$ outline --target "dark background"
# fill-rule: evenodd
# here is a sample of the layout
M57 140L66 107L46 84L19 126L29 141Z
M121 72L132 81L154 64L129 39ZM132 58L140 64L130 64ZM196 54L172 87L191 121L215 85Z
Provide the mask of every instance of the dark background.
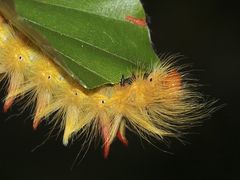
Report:
M129 147L126 148L116 141L112 146L109 159L103 160L100 146L91 147L83 160L71 170L71 166L79 151L81 145L81 141L67 148L61 144L61 138L52 138L34 152L30 151L43 141L49 128L42 126L34 133L29 115L32 111L26 111L22 114L15 116L11 116L20 113L19 109L22 105L16 105L6 114L0 113L0 176L0 180L23 179L59 179L115 179L160 179L164 180L173 179L200 179L229 179L233 180L240 179L240 137L239 108L240 78L239 74L240 56L240 21L239 6L231 0L204 0L200 1L174 0L143 0L149 18L153 42L158 53L175 53L179 52L186 57L181 63L193 63L193 69L200 70L193 73L199 79L201 83L206 85L201 89L204 93L220 99L220 104L227 104L224 108L215 113L211 119L205 120L202 126L193 129L193 133L185 137L187 143L183 144L173 139L168 140L168 146L157 143L158 147L172 153L166 153L141 140L135 135L128 131ZM0 98L3 98L5 93L2 89Z

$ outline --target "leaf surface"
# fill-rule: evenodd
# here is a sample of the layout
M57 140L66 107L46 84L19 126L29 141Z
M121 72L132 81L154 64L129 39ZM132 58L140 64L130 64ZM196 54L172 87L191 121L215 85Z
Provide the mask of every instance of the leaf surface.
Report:
M106 84L113 84L119 82L122 75L129 76L132 69L141 64L149 65L158 60L158 58L152 48L148 33L148 27L139 26L127 20L126 17L129 16L136 18L146 18L141 4L139 0L15 0L15 5L16 11L25 21L46 38L49 43L55 50L59 56L55 60L59 64L74 78L80 82L83 86L90 89Z

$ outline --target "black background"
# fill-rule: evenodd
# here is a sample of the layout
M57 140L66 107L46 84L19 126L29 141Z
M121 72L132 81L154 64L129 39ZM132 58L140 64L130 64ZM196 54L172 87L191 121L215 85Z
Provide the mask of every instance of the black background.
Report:
M109 158L105 161L102 156L100 146L92 146L82 161L71 169L72 164L78 153L81 145L81 141L66 148L61 143L61 138L51 138L40 148L33 152L30 151L43 141L49 128L42 126L35 133L32 129L30 110L18 115L21 105L16 105L6 114L0 113L0 180L11 179L56 179L60 180L65 179L157 179L165 180L170 179L229 179L233 180L240 179L240 151L239 147L240 141L239 105L240 81L239 71L240 59L240 40L239 36L240 30L239 6L234 1L213 0L191 1L184 0L180 1L174 0L144 0L144 6L148 14L153 42L158 53L175 53L179 52L186 57L181 63L192 63L194 69L201 70L194 72L194 77L199 78L201 83L206 85L201 89L204 93L220 99L220 104L227 104L224 108L215 113L212 118L205 121L201 127L194 128L192 134L185 137L187 143L183 144L173 139L168 140L168 146L157 143L160 148L172 153L166 153L141 140L135 135L128 131L129 147L125 148L117 141L113 143ZM5 91L1 90L1 98L5 96Z

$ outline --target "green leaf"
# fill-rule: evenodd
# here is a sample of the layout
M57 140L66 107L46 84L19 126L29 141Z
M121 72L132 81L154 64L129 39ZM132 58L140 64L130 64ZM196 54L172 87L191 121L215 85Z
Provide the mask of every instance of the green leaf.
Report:
M15 0L15 7L17 12L24 20L45 37L58 55L57 62L73 77L77 80L85 87L90 89L109 83L113 84L119 82L122 75L129 76L132 69L140 64L144 64L149 65L158 60L158 58L152 48L148 33L148 28L136 25L126 20L127 15L141 19L145 17L143 9L139 0Z

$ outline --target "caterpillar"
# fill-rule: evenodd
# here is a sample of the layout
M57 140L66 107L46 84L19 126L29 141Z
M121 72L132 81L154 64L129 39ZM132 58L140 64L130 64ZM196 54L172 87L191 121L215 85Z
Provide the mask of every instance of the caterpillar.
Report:
M45 54L34 44L20 32L10 25L9 22L0 15L0 68L1 80L6 79L8 83L7 92L8 93L4 101L3 111L7 112L17 98L28 95L30 100L25 106L32 106L31 102L36 102L35 112L34 110L33 128L37 129L42 120L51 115L54 117L47 121L60 124L60 130L63 130L63 144L67 146L73 137L77 138L84 134L89 134L89 141L98 136L102 137L103 149L103 156L107 158L110 150L110 146L116 138L126 145L128 144L126 136L126 128L132 129L145 139L148 140L150 136L162 140L166 137L171 137L180 138L187 128L191 127L201 119L208 117L214 110L213 106L214 102L206 100L202 94L197 91L197 84L192 81L183 67L179 67L174 64L174 56L169 56L148 68L140 67L133 71L132 76L127 78L123 76L119 78L119 83L114 85L107 85L91 90L86 89L74 80L49 57Z

